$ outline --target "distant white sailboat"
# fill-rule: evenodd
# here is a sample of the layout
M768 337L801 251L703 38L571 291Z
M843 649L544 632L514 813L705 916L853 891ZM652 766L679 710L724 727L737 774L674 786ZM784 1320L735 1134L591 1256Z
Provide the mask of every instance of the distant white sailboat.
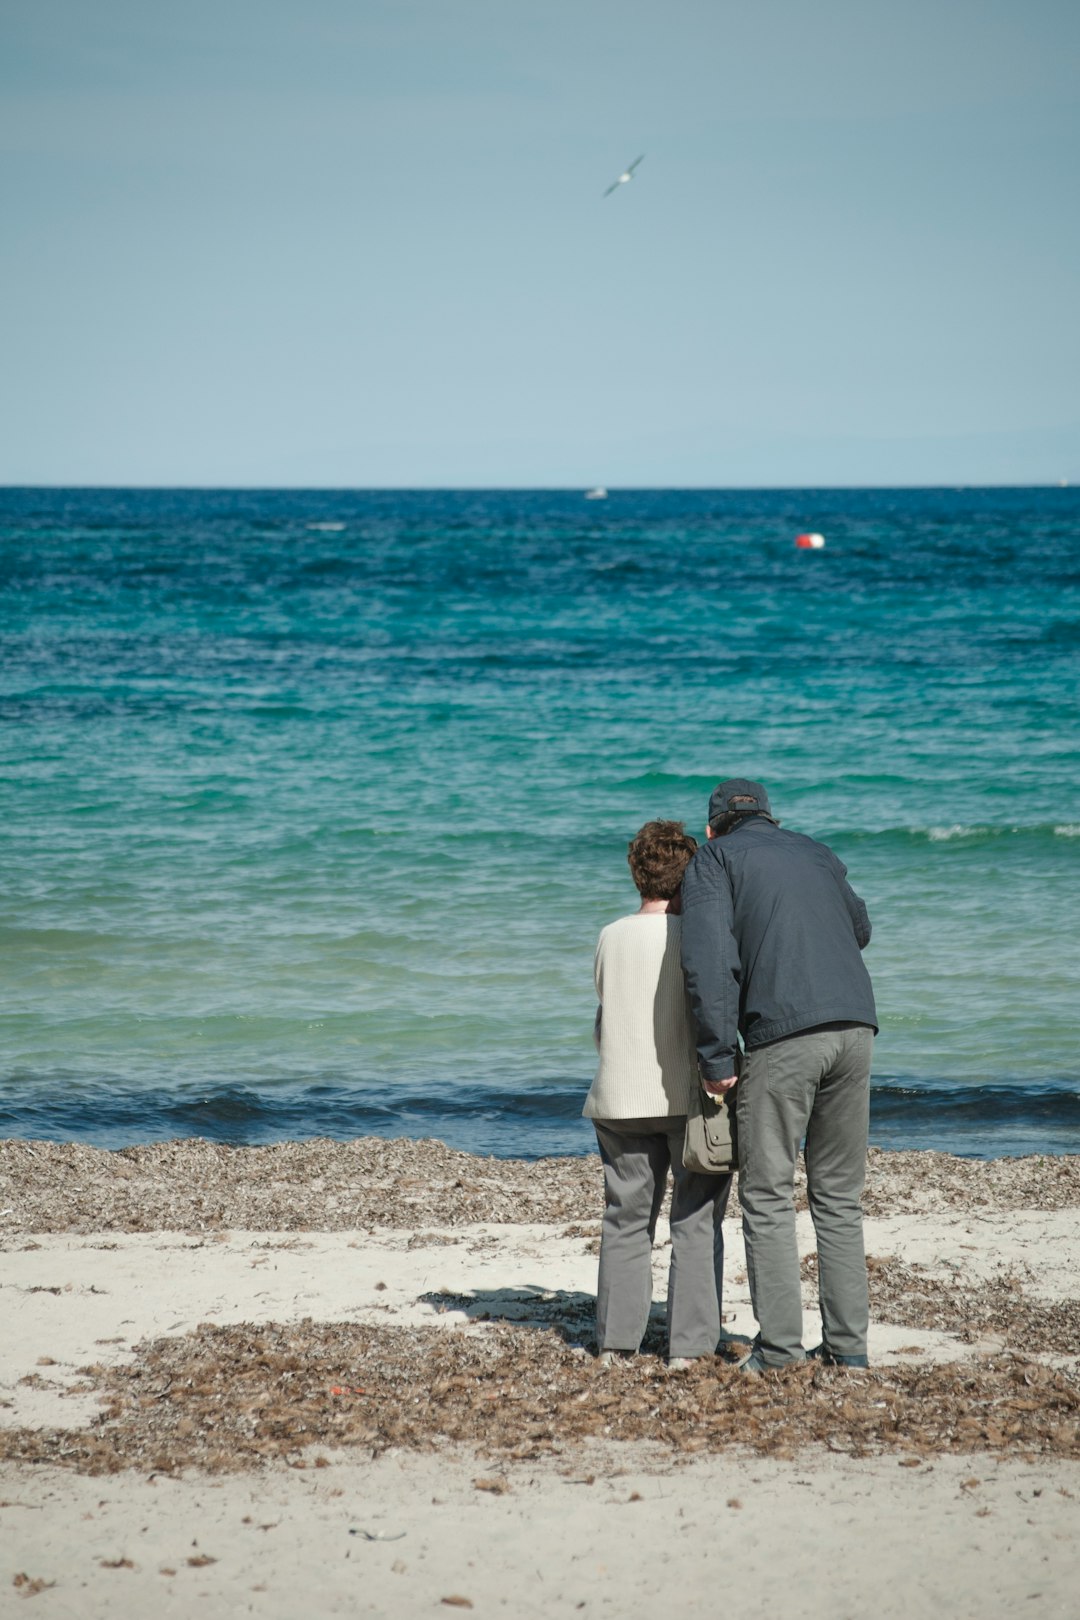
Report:
M585 492L585 500L603 500L608 498L608 492L606 488L602 486L597 486Z

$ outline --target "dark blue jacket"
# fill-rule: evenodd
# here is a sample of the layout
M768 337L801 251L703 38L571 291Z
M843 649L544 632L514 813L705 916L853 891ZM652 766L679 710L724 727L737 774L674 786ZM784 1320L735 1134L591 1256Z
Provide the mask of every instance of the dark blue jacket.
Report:
M756 815L699 848L686 871L682 888L682 960L691 1009L695 1020L700 1070L706 1079L726 1079L734 1073L738 1032L750 1049L822 1024L847 1021L878 1027L871 981L860 954L872 935L866 907L846 881L846 868L827 846Z

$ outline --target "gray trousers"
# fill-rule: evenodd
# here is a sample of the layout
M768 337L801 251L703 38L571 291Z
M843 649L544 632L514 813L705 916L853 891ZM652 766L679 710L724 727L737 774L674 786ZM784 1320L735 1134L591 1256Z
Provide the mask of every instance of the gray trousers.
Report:
M597 1336L600 1350L637 1350L645 1333L652 1301L651 1253L657 1219L664 1200L669 1166L674 1180L670 1214L672 1250L667 1301L669 1356L687 1358L714 1354L720 1338L723 1266L722 1221L733 1178L687 1171L681 1159L687 1117L683 1116L593 1121L604 1169L605 1209L602 1226L597 1299Z
M739 1146L739 1189L752 1305L759 1325L761 1358L771 1366L803 1359L801 1291L795 1220L793 1182L798 1149L804 1135L808 1196L817 1242L820 1303L825 1351L837 1357L865 1357L869 1314L861 1203L865 1172L873 1030L861 1024L808 1031L745 1053L737 1090Z

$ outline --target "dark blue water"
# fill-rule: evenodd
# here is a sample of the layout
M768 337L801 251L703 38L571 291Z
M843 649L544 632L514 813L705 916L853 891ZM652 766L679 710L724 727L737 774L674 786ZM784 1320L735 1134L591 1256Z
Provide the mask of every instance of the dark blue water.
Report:
M625 840L649 816L679 816L700 831L711 785L730 773L764 778L781 819L834 845L869 904L876 931L868 956L880 1007L873 1140L979 1154L1080 1151L1080 1073L1074 1033L1080 951L1080 493L1070 490L618 493L586 504L579 493L184 492L0 490L0 1132L120 1144L190 1133L247 1143L314 1134L430 1134L475 1151L531 1155L588 1150L592 1132L577 1116L591 1073L591 950L600 925L635 904L625 865ZM796 551L793 536L808 527L826 534L824 552Z

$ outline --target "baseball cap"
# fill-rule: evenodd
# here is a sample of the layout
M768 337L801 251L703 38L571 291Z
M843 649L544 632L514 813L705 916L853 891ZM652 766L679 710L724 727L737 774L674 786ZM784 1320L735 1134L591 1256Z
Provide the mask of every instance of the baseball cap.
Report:
M714 789L709 802L709 825L716 827L720 822L721 818L732 813L762 813L772 816L771 808L767 792L762 784L748 779L737 778L723 781Z

